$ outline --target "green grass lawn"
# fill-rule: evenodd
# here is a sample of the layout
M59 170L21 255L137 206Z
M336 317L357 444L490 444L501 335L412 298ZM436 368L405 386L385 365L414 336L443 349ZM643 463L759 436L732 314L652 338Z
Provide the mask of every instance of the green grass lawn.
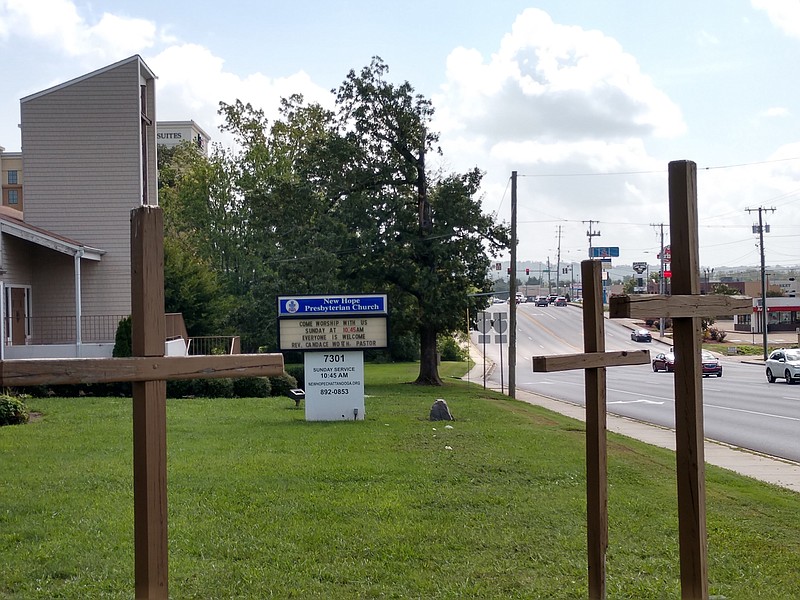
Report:
M309 423L288 398L167 401L170 589L173 599L248 598L577 598L586 597L584 426L579 422L451 378L462 366L443 364L444 387L431 389L403 383L416 377L416 365L366 365L366 418L363 422ZM0 598L131 598L133 594L133 525L131 400L117 398L29 399L30 409L43 415L32 424L0 428ZM710 592L729 599L797 599L800 593L800 495L711 467L707 468ZM659 599L680 597L673 453L609 434L609 509L608 598ZM426 420L432 402L445 397L457 420L450 425Z

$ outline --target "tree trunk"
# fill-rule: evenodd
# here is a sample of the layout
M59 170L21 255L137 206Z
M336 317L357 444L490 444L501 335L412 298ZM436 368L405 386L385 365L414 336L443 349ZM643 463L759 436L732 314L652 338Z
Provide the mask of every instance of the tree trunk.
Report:
M436 344L437 338L437 332L429 326L423 325L420 329L420 369L416 384L441 386L443 383L438 372L437 348Z

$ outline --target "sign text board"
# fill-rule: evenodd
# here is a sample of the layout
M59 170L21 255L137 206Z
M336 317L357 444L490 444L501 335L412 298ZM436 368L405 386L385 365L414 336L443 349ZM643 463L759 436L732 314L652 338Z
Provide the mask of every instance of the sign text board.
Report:
M388 346L387 329L387 318L383 316L361 316L347 317L335 317L289 319L283 318L279 320L279 346L282 351L294 350L305 351L322 351L339 349L352 350L381 349Z
M305 398L305 417L307 421L326 421L363 420L365 415L364 398L364 364L362 351L337 351L333 352L308 352L304 354Z

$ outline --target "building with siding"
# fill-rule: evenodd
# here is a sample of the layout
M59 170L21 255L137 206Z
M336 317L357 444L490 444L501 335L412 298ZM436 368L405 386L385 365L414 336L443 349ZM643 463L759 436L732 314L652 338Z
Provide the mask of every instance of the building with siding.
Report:
M22 153L0 153L0 172L2 176L2 206L0 210L0 266L2 357L110 356L118 319L131 314L130 211L143 204L157 205L155 76L138 55L21 99Z

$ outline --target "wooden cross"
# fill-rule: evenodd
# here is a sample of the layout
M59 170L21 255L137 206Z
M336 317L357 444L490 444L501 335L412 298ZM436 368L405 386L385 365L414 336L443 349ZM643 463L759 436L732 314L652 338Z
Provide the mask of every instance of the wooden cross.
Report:
M672 318L675 361L675 417L681 587L683 600L708 600L704 452L701 349L701 317L735 314L746 314L752 311L751 298L714 295L700 295L700 276L697 213L696 163L689 161L669 162L669 202L672 272L672 296L622 296L610 298L609 313L610 318L642 318L654 315Z
M587 534L589 599L600 600L606 598L606 553L608 541L607 489L606 367L650 363L649 350L605 352L605 340L602 289L602 263L594 259L581 262L581 271L583 286L583 306L584 354L577 354L533 357L532 364L534 372L548 372L577 369L585 369L587 508Z
M120 382L133 381L133 442L135 595L137 599L164 600L168 598L166 449L166 380L204 378L276 376L284 371L282 354L173 357L164 357L165 341L163 270L163 216L160 207L143 206L131 212L132 332L133 358L91 359L33 359L0 361L0 386Z

